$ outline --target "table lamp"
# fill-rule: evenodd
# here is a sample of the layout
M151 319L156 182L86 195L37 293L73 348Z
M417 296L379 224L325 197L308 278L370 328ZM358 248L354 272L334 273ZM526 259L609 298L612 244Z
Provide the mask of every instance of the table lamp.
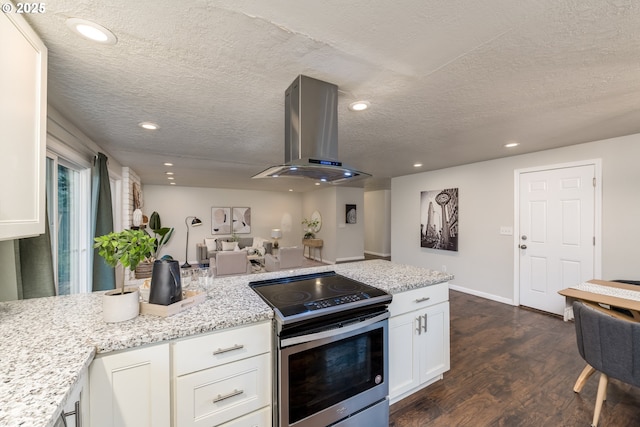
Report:
M274 239L273 248L275 249L279 248L279 246L278 239L282 237L282 233L281 229L272 229L271 233L271 237Z

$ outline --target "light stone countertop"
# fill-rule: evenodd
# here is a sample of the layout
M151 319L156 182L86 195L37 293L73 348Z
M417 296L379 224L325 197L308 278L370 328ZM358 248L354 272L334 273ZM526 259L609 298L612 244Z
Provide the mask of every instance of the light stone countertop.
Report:
M54 425L71 391L81 376L86 373L96 353L105 353L272 319L273 312L247 284L252 281L334 270L338 273L382 289L392 294L451 280L453 275L412 266L402 265L380 260L374 260L293 270L213 279L212 284L200 288L207 293L206 301L183 312L167 318L143 315L129 321L107 325L102 319L101 292L68 296L53 297L0 303L0 426L49 427Z

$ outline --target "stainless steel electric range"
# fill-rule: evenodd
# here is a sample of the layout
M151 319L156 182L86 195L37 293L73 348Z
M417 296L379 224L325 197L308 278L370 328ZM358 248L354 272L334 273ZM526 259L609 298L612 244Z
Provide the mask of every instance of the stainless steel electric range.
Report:
M379 289L330 271L319 273L253 282L249 284L274 310L274 425L283 427L352 426L384 427L388 425L388 306L393 296Z

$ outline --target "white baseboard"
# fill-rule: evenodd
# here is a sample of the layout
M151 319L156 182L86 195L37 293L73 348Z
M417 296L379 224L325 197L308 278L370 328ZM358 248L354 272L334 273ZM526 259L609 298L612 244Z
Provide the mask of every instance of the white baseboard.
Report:
M337 258L336 260L336 263L340 262L357 261L363 260L366 258L363 256L358 256L356 257Z
M456 285L449 284L449 288L453 290L465 293L483 298L502 303L510 305L515 305L513 299L506 298L491 294L471 289Z
M391 255L391 253L379 253L365 250L364 253L366 254L383 257L390 257Z

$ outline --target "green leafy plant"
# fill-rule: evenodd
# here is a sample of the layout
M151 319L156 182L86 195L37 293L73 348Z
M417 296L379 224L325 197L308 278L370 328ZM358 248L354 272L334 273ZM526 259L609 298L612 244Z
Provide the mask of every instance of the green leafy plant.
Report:
M304 218L301 223L305 226L305 230L306 232L303 237L303 239L314 239L315 237L315 231L318 226L321 222L317 219L311 219L311 220Z
M98 253L105 261L109 266L114 267L119 263L124 267L134 271L139 263L148 259L149 254L154 252L155 248L155 239L142 231L128 229L118 232L114 232L101 236L95 238L94 248L98 248ZM121 293L124 293L124 282L121 288Z
M170 239L174 231L174 227L162 227L160 217L158 213L154 211L151 216L149 222L149 227L153 233L154 242L154 248L148 257L151 259L159 259L159 254L161 249Z

